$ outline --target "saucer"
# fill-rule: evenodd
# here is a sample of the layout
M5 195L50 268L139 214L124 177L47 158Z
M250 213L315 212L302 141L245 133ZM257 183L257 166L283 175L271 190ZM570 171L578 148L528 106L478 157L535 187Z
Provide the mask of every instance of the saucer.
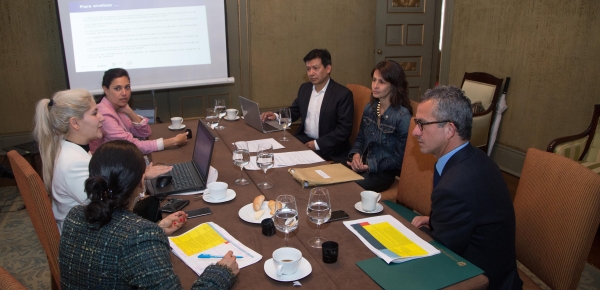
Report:
M309 275L312 271L312 267L308 261L303 257L302 258L298 270L293 274L277 276L275 264L272 258L265 261L264 266L265 273L271 278L277 281L286 282L295 281L303 278Z
M226 117L222 118L228 121L235 121L240 119L240 116L236 116L236 118L231 119Z
M265 211L262 217L258 220L254 218L254 214L255 212L253 207L253 203L250 203L241 208L238 213L239 217L243 220L250 223L260 224L262 220L266 219L267 218L271 218L272 216L270 213L270 209L268 206L268 201L264 201L261 207L261 210L265 210Z
M209 196L203 195L204 202L205 201L209 203L221 203L226 202L232 200L236 197L236 193L235 191L231 189L227 189L226 195L225 198L218 200L216 200L214 199ZM207 188L205 191L205 193L209 191Z
M185 126L187 125L183 124L178 128L173 128L173 126L171 125L168 126L168 129L176 131L179 130L185 129L187 127Z
M362 202L360 201L355 204L355 209L361 212L369 214L378 213L382 211L383 210L383 206L379 203L377 203L375 209L372 211L368 212L363 210L362 206Z

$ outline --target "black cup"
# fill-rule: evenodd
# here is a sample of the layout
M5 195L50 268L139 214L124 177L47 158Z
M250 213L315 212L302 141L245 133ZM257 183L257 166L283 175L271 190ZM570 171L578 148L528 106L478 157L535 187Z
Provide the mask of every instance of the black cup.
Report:
M262 234L266 236L271 236L275 235L276 231L273 220L271 218L267 218L261 221L262 230Z
M337 262L338 255L339 249L338 243L333 241L327 241L322 244L322 248L323 262L329 264Z

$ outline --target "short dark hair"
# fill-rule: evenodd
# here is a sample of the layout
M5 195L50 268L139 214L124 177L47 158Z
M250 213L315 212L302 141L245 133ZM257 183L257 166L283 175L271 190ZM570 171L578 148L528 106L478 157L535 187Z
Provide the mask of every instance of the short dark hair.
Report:
M102 81L102 86L108 88L114 79L119 78L124 76L128 78L129 81L130 79L128 72L125 69L121 68L113 68L104 72L104 75Z
M303 59L305 63L316 58L320 58L322 63L323 67L327 67L327 66L332 64L331 60L331 56L327 49L312 49Z
M436 104L432 114L438 121L445 120L450 120L457 128L459 136L464 140L470 140L472 128L472 112L470 99L465 96L464 91L454 86L443 86L443 85L427 91L420 99L420 103L430 100L434 100Z
M128 209L131 197L142 178L146 168L145 160L142 153L135 144L125 140L116 140L105 143L98 148L92 156L89 165L89 177L85 182L85 190L91 203L85 206L84 214L87 221L91 224L93 228L99 229L110 222L114 212Z
M390 101L391 106L398 106L400 105L408 109L412 116L413 111L408 94L408 83L406 79L405 73L401 65L392 60L386 60L378 63L371 72L371 77L373 77L375 71L378 71L386 82L390 83L392 87ZM375 99L371 94L371 104L375 106Z

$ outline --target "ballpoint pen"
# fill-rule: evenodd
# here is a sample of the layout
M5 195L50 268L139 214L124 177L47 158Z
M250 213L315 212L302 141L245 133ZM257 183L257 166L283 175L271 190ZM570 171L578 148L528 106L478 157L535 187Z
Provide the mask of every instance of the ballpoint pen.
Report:
M198 258L222 258L225 256L221 255L215 255L205 254L202 254L198 255ZM234 256L237 258L243 258L243 256Z

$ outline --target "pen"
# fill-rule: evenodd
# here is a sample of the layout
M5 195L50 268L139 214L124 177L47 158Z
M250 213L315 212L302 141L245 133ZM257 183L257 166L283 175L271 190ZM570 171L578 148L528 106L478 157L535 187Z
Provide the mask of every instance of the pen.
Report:
M202 254L198 255L198 258L222 258L225 256L221 255L215 255L205 254ZM237 258L243 258L243 256L234 256Z

